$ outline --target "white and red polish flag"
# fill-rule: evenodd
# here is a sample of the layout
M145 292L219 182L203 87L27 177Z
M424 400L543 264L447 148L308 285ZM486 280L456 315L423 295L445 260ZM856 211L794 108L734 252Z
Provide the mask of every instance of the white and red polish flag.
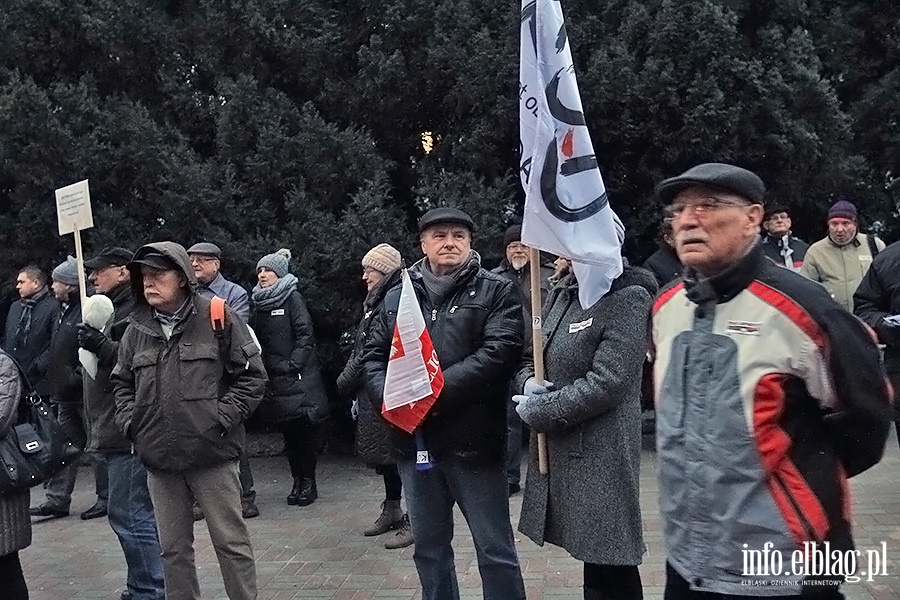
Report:
M383 397L382 415L388 422L409 433L413 433L436 401L444 385L443 373L408 273L405 268L402 272L402 288L398 306L396 324L387 369Z

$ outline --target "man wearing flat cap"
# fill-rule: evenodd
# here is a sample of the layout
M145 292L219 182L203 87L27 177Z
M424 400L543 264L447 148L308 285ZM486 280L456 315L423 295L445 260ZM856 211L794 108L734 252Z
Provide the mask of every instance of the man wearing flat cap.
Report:
M210 299L215 296L225 299L234 312L247 323L250 315L249 299L246 290L239 285L225 279L220 272L222 255L221 249L215 244L208 242L199 242L190 247L187 251L199 286L197 291L203 298Z
M250 312L249 295L243 287L224 278L220 271L222 252L218 245L208 242L199 242L188 248L187 252L198 283L198 294L208 300L217 297L223 298L237 315L245 322L249 322ZM251 466L245 451L240 458L239 468L242 488L241 507L244 518L253 518L260 514L255 502L256 496ZM198 520L203 518L203 511L195 504L193 517Z
M205 514L212 543L216 551L228 597L233 600L254 600L257 596L257 580L250 537L240 508L241 488L237 464L245 442L244 422L262 400L267 378L259 351L245 323L226 303L223 322L214 327L210 301L200 296L188 253L176 242L157 242L140 247L128 265L136 304L120 344L117 363L112 372L116 404L116 423L147 469L149 490L157 520L167 599L200 598L200 591L194 559L192 506L195 498Z
M764 257L758 232L763 215L764 182L752 172L729 164L701 164L656 186L659 198L671 207L676 250L686 268L683 279L663 290L655 303L653 319L660 508L667 555L665 600L746 596L840 598L839 579L820 572L759 577L745 571L745 552L779 552L786 557L809 542L846 552L852 549L847 478L866 470L881 460L890 421L889 393L878 349L863 324L833 301L825 289Z
M451 543L453 535L453 505L458 502L473 536L485 599L524 599L525 593L510 521L505 470L506 410L509 382L520 361L524 335L521 295L510 280L481 268L479 255L470 248L474 221L461 210L441 207L427 212L419 222L420 244L425 257L408 270L443 372L445 386L420 427L421 441L434 460L430 469L417 470L415 437L393 429L392 445L407 498L407 505L415 543L414 557L425 600L458 600L459 593ZM399 285L388 292L363 351L362 371L369 397L380 415L387 367L400 295Z

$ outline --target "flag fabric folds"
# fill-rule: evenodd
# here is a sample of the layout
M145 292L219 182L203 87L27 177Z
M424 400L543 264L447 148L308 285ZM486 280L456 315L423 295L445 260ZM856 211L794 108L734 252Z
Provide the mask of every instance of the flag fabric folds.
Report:
M522 240L524 244L571 259L579 284L579 299L583 308L589 308L610 289L612 281L623 272L620 235L624 231L610 206L583 112L561 6L559 0L523 0L521 17L520 98L521 178L526 195Z
M382 415L388 422L409 433L413 433L436 401L443 387L444 381L441 367L409 276L405 268L402 272L402 286L397 313L396 323L388 362L383 395Z

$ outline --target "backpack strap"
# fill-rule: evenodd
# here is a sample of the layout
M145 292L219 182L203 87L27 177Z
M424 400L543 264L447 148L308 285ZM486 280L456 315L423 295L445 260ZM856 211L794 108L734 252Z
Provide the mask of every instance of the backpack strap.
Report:
M215 295L210 302L210 316L212 328L219 335L225 328L225 308L226 300Z
M871 255L873 259L878 255L879 251L874 235L869 232L866 236Z

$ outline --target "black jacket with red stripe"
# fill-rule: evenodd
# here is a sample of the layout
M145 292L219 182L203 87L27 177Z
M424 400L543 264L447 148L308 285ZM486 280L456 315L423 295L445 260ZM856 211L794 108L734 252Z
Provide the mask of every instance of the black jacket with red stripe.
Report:
M852 549L847 478L876 465L882 456L890 420L889 391L876 344L864 324L833 301L822 287L766 259L760 243L736 265L712 279L696 280L688 270L684 281L662 291L654 306L653 333L656 356L654 379L657 402L657 442L660 470L660 504L669 563L697 590L738 595L766 595L763 589L750 591L744 583L744 550L762 550L767 542L787 560L808 541L829 541L833 549ZM804 576L788 574L770 594L801 594Z

